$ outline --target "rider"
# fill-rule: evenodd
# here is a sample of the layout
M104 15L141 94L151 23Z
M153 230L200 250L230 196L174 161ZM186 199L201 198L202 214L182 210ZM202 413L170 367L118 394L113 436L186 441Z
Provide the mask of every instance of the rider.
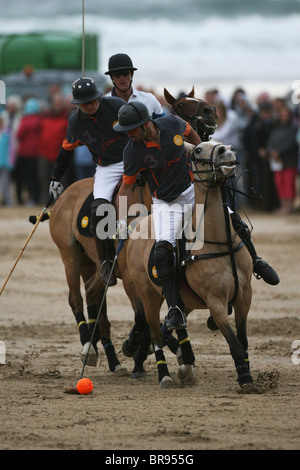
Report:
M96 231L97 224L103 219L105 211L103 204L111 203L116 186L121 181L123 172L123 150L128 141L126 134L116 132L113 128L113 123L117 121L119 109L124 105L124 101L116 97L104 97L98 89L95 81L88 77L81 77L72 83L72 97L71 102L79 107L70 117L65 138L56 160L50 181L49 193L55 200L61 195L63 188L60 181L70 162L75 148L85 144L89 149L96 164L93 191L94 200L91 206L91 230L94 237L101 268L100 272L103 283L107 284L111 272L109 285L115 285L117 281L114 273L111 273L113 240L110 236L98 238Z
M165 323L166 330L185 328L186 324L186 318L183 310L184 306L178 292L177 279L175 267L176 241L182 228L183 215L194 205L194 187L192 179L190 161L184 145L184 140L194 145L201 142L200 137L187 122L172 114L153 120L148 109L142 102L136 101L123 105L118 114L119 122L114 125L114 130L125 131L130 138L123 155L124 163L123 183L119 191L119 198L123 196L127 197L127 208L129 207L133 185L139 172L144 176L149 185L153 203L153 216L156 241L154 253L154 257L157 273L168 307L168 312ZM127 238L127 226L124 220L119 220L118 225L119 239ZM120 206L118 206L118 215L120 218Z
M118 53L110 57L108 64L108 70L104 75L110 75L113 85L113 87L110 93L111 96L116 96L123 99L126 102L131 103L129 102L140 101L146 105L152 118L162 117L165 114L161 105L155 95L149 92L142 91L135 89L132 85L134 72L138 69L134 67L131 58L126 54L122 53Z

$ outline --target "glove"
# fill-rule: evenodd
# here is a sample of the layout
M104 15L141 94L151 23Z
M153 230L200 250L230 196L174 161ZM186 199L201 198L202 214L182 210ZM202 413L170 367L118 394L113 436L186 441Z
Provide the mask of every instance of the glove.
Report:
M117 236L119 240L126 240L128 236L127 233L127 224L125 220L120 220L118 221L117 222Z
M62 193L64 189L61 183L57 181L52 181L50 182L49 191L49 195L53 197L54 200L58 199Z

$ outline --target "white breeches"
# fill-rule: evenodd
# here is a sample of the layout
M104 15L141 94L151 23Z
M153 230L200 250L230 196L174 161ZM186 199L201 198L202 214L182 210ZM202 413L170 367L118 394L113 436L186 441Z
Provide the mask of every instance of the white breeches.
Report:
M194 206L194 184L193 184L185 190L178 198L169 203L153 197L153 217L155 232L155 237L157 242L162 240L167 241L175 247L176 245L176 240L180 235L183 228L183 223L184 217L190 217Z
M94 199L102 198L107 200L110 204L112 201L113 195L117 185L122 180L123 172L123 160L122 162L106 166L97 166L94 178L94 186L93 191Z

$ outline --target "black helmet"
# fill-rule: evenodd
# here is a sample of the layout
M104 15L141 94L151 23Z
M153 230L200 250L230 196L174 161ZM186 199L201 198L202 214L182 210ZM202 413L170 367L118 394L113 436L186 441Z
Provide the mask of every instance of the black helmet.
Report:
M124 70L130 70L134 71L138 69L134 67L130 58L127 54L119 53L110 57L108 64L108 66L109 70L104 74L109 75L114 72Z
M96 83L92 78L86 77L81 77L73 82L72 87L72 94L73 98L71 99L71 103L76 104L81 104L89 102L101 98L102 94L98 89Z
M119 109L118 116L118 122L113 126L114 130L119 131L127 131L141 126L150 119L150 114L148 108L141 102L136 101L134 102L128 103L124 105Z

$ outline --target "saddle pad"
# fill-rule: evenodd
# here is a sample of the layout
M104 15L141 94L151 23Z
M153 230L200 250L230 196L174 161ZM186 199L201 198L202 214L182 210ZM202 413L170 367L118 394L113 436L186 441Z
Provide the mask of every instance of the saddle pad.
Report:
M150 279L155 285L160 286L161 286L160 282L158 278L154 260L154 255L155 243L154 243L151 250L149 257L148 264L148 274Z
M91 192L82 205L82 206L78 214L77 221L77 228L80 234L87 237L93 238L93 236L90 230L91 210L91 205L94 199L93 194L93 192Z

